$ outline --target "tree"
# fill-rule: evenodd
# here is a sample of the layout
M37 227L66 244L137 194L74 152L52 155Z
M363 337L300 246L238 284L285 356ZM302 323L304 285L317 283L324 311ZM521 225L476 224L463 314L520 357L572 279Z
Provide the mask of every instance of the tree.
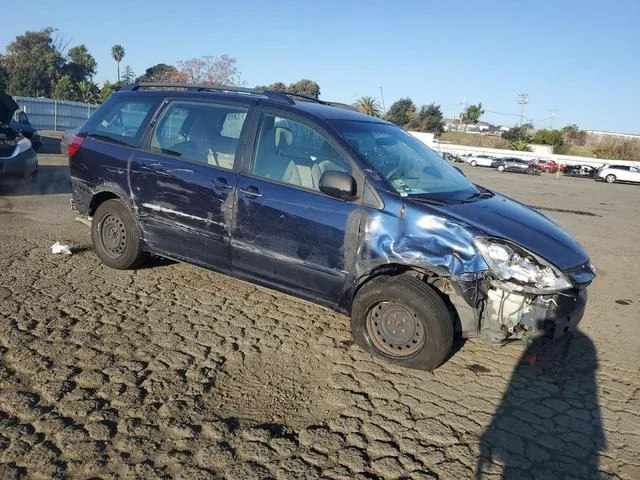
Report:
M117 65L117 76L119 82L120 80L120 63L125 55L125 50L123 46L119 44L115 44L112 48L111 51L113 59L116 61Z
M74 100L77 96L75 88L70 76L65 74L59 78L52 93L52 98L60 100Z
M567 144L574 145L584 146L586 143L586 132L581 130L574 124L565 126L562 130L564 140Z
M502 138L509 141L522 140L529 143L532 139L530 125L526 124L520 127L519 126L513 127L509 130L502 133Z
M376 98L369 96L362 96L356 103L356 108L360 111L368 115L376 117L381 117L381 108Z
M318 84L314 81L306 79L303 79L291 84L287 89L288 92L302 95L316 99L318 99L320 95L320 88Z
M97 99L99 103L104 103L113 92L117 90L116 85L108 81L105 81L100 89L98 96L98 99Z
M406 97L407 98L402 98L392 104L389 109L386 115L386 119L404 128L406 128L416 115L416 106L410 98Z
M476 125L485 111L482 107L482 102L477 105L471 105L462 113L461 120L465 126L465 130L466 132L467 125L471 124Z
M285 92L287 91L287 86L282 82L276 82L266 86L256 86L255 88L259 90L269 90Z
M122 81L125 85L134 83L135 79L135 74L132 69L129 65L127 65L124 70L122 77Z
M69 76L73 83L77 83L83 80L91 80L96 72L97 64L93 56L88 51L85 45L81 44L70 49L67 56L67 63L64 67L64 72Z
M240 73L237 67L237 60L225 54L219 57L207 56L200 57L178 62L179 69L186 82L196 84L200 84L216 86L237 86L242 84Z
M49 96L54 88L55 83L59 77L64 61L63 57L55 47L51 36L55 29L48 27L39 31L28 31L18 37L7 46L7 55L3 57L3 64L6 71L6 90L12 95L37 96Z
M419 111L409 123L406 128L410 130L433 133L437 135L444 133L444 122L443 115L440 109L440 106L433 103L422 106Z
M179 76L180 74L178 70L175 66L162 63L160 63L146 69L145 73L136 79L136 83L163 82L179 82Z
M0 91L4 91L6 88L6 84L8 80L8 74L4 65L3 55L0 55Z
M555 130L541 129L536 131L532 141L533 143L540 144L558 146L562 145L564 143L563 132L560 130Z
M87 103L95 103L98 97L99 90L96 84L92 82L87 80L83 80L77 84L78 96L78 100Z

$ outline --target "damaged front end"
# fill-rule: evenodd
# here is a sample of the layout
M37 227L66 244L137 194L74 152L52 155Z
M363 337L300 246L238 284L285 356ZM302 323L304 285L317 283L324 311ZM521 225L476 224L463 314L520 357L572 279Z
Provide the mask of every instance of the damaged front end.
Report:
M400 206L400 216L378 214L363 218L363 242L358 254L355 266L356 279L379 275L410 274L421 278L439 292L449 307L458 337L481 337L491 343L504 343L516 340L527 340L544 335L555 338L575 328L583 316L587 299L587 287L595 277L595 268L576 247L575 253L584 259L579 266L562 270L539 255L503 237L489 236L476 226L439 212L430 212L423 206L413 209Z

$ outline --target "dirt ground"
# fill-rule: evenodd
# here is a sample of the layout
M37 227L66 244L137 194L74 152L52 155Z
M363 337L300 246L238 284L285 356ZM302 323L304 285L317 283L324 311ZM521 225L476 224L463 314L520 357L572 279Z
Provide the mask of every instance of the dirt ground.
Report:
M491 347L475 340L462 343L449 361L433 373L407 370L373 359L352 343L347 318L317 306L192 266L157 260L137 271L117 271L102 266L91 249L88 227L75 221L69 207L68 170L60 156L41 156L42 169L35 185L0 187L0 478L222 478L237 479L364 478L460 479L471 478L640 478L640 186L597 184L590 180L511 174L463 166L471 180L537 206L571 232L591 254L599 271L579 333L532 358L523 346ZM53 255L49 248L56 240L71 245L74 255Z

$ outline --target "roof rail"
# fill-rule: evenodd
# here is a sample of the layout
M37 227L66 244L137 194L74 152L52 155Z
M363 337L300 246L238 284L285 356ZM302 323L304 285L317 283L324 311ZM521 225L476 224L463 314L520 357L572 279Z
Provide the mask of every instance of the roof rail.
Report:
M229 86L213 86L197 84L179 83L172 83L153 82L149 83L137 83L124 86L121 91L135 91L143 89L175 89L194 90L198 92L205 91L214 91L240 93L263 95L273 101L290 104L295 103L285 93L271 90L255 89L243 87Z
M352 110L356 110L353 106L338 102L327 102L305 95L292 92L284 92L275 90L251 88L232 86L211 86L199 84L151 82L149 83L141 83L129 84L122 87L120 91L136 91L142 89L159 89L163 88L168 89L175 89L194 90L198 92L205 91L214 91L253 94L266 96L270 100L281 103L292 104L296 102L290 97L299 98L306 101Z

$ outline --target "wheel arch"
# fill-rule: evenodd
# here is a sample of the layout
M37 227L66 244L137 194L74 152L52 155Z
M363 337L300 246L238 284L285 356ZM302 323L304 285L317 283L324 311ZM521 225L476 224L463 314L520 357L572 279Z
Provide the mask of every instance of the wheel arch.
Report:
M94 193L89 204L88 215L93 216L98 207L107 200L112 199L119 199L134 213L133 203L130 199L129 195L117 184L108 184L108 183L99 187Z

